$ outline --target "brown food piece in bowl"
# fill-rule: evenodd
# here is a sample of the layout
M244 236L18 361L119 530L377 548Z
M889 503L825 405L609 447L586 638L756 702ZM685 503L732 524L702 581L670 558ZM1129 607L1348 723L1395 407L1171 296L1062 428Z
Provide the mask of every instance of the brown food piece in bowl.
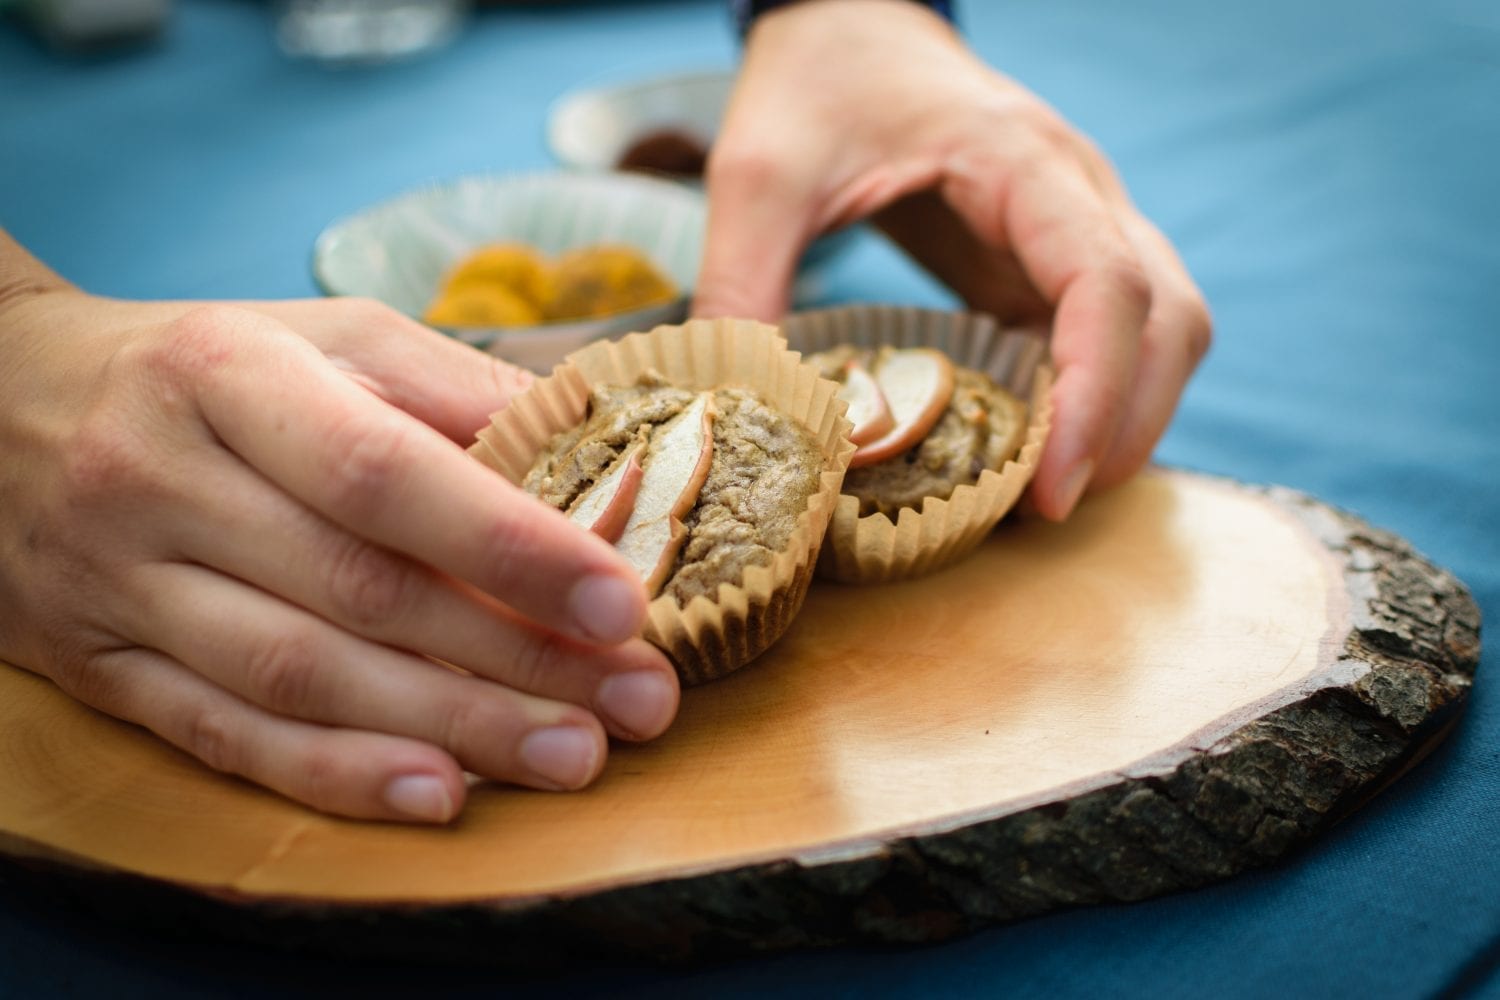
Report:
M919 508L926 497L949 498L957 486L976 483L984 469L998 469L1017 453L1026 432L1027 406L982 372L957 366L952 395L945 410L920 443L886 460L848 470L840 492L858 498L860 517L880 512L895 519L902 507ZM819 367L824 377L843 382L851 361L875 373L894 348L886 347L876 351L844 346L808 356L807 361Z
M646 133L635 140L619 157L616 164L617 169L667 175L677 177L701 177L705 171L708 146L696 137L684 131L671 128L663 128Z
M699 595L713 597L721 583L738 584L749 566L766 565L787 545L811 497L819 490L824 456L808 429L745 388L712 389L712 457L708 472L690 508L681 517L680 545L658 591L684 606ZM558 509L569 511L635 447L671 425L672 420L691 406L700 394L669 385L661 377L649 372L632 385L594 387L584 423L553 438L523 480L522 487ZM647 447L644 472L650 476L653 458Z

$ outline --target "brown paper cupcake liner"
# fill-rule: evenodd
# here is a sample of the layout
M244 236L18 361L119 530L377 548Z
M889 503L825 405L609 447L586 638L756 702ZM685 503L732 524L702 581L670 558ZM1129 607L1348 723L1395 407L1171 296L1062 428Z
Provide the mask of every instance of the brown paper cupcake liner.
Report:
M824 461L820 487L800 517L789 541L768 565L748 567L740 584L722 583L715 597L699 596L682 609L670 596L660 596L650 603L644 636L671 657L685 685L720 678L754 659L782 635L802 605L853 448L836 383L822 378L787 346L774 327L743 320L695 320L681 326L664 326L614 342L596 342L578 351L492 417L492 424L481 431L470 453L517 485L553 436L585 419L590 386L603 383L628 384L650 369L679 386L700 390L729 386L748 387L810 430L819 443Z
M1045 339L1029 331L1003 331L993 318L984 315L890 306L852 306L793 314L782 328L792 348L806 355L848 343L871 349L883 346L937 348L963 366L983 371L1020 398L1029 400L1028 425L1018 454L999 470L984 470L974 485L959 485L948 499L927 497L920 508L902 508L895 521L881 512L860 517L858 499L845 494L839 499L817 567L818 575L845 582L878 583L920 576L953 563L977 547L1020 496L1033 475L1051 423L1051 371Z

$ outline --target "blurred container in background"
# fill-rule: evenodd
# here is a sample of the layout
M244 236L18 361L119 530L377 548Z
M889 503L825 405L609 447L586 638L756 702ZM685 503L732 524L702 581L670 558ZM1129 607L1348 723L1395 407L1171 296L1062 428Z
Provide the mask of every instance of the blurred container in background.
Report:
M280 47L289 55L338 64L363 64L385 62L419 55L444 46L456 34L469 13L470 0L278 0L276 7L276 30Z
M149 38L160 32L167 20L171 5L170 0L19 0L11 5L0 0L0 11L11 6L46 41L61 48L89 49Z

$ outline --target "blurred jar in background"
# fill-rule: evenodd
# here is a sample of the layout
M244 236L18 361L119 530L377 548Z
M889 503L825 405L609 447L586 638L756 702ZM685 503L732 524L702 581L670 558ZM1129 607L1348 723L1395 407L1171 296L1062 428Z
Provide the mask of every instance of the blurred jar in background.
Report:
M469 0L278 0L276 7L276 30L280 47L290 55L332 63L354 64L383 62L415 56L442 47L459 31L470 9Z
M153 37L160 32L167 21L170 10L169 0L18 0L13 6L17 13L44 39L59 48L74 49L91 49L136 42ZM0 0L0 11L8 6Z

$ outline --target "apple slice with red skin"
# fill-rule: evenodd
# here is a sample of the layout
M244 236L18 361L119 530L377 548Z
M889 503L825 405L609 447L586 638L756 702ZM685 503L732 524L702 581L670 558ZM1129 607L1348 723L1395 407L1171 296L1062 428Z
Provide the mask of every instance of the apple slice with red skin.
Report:
M846 417L853 425L849 440L859 447L883 437L894 428L895 421L885 397L875 377L856 361L850 361L845 368L845 377L837 395L848 403Z
M645 448L644 442L631 446L599 480L585 492L568 512L569 518L612 544L620 538L634 508L643 474L641 455Z
M649 597L655 597L667 579L687 534L681 519L693 509L713 461L713 393L703 392L676 417L659 427L652 435L642 463L644 472L635 496L635 504L616 546L642 577Z
M857 448L850 462L849 469L871 465L904 453L924 439L948 407L954 390L955 374L952 361L942 352L928 348L914 348L893 351L887 355L875 373L875 379L894 417L894 427L882 436Z

